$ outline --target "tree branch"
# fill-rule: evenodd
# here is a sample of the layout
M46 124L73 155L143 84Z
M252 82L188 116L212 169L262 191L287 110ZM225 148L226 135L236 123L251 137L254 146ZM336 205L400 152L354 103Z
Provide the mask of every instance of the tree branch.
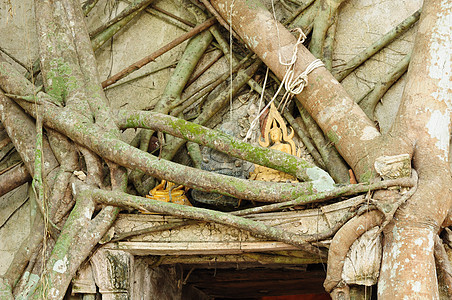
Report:
M396 186L407 187L411 187L415 185L415 181L411 178L400 178L392 180L386 180L370 184L352 184L340 187L337 187L332 190L311 195L305 195L290 201L278 203L256 207L234 212L231 214L238 215L244 215L275 211L276 211L297 206L321 202L344 196L348 196L386 188Z
M27 169L23 163L21 163L10 170L0 175L0 197L20 186L25 183L31 180L31 177Z
M192 29L192 30L184 34L168 44L153 53L130 66L122 70L109 78L102 83L102 87L104 88L112 84L121 79L152 61L159 56L163 54L184 41L205 30L211 26L216 22L216 18L210 18L208 20Z
M420 9L407 18L376 41L371 45L361 52L354 57L343 66L340 67L333 71L334 75L338 81L342 81L346 77L370 57L375 54L403 33L407 31L412 25L418 21L421 13L421 9Z
M117 125L122 129L129 128L145 128L162 131L171 135L203 145L244 160L285 172L305 181L317 180L323 176L327 177L326 173L314 165L301 158L277 150L266 148L253 146L234 137L185 120L157 113L144 111L118 110L116 114Z
M347 254L353 242L368 230L382 223L383 217L379 211L375 210L364 214L346 223L335 235L331 243L328 255L328 265L327 276L324 283L325 290L331 293L342 280L342 273Z

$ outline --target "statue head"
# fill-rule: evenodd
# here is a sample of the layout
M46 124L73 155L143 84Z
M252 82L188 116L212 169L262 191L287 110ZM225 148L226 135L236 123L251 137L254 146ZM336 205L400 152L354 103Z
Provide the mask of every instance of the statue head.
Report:
M273 143L281 142L282 135L281 130L281 129L274 124L274 125L271 129L269 133L270 134L270 138Z

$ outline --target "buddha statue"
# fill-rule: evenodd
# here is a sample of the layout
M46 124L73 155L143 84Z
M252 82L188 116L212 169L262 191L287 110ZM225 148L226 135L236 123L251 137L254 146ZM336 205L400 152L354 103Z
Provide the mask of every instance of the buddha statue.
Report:
M146 195L147 198L160 201L169 202L183 205L187 205L192 206L185 194L185 187L182 185L176 186L175 183L164 180L162 180L161 183L154 187L149 193L149 195Z
M264 140L259 139L259 144L263 147L277 150L296 156L300 157L300 151L297 152L295 144L293 140L294 132L292 128L290 135L287 132L287 128L283 119L277 110L273 103L270 105L270 110L267 118L263 135ZM255 165L254 171L250 173L250 179L253 180L267 181L280 182L298 182L298 180L293 176L286 173L258 165Z

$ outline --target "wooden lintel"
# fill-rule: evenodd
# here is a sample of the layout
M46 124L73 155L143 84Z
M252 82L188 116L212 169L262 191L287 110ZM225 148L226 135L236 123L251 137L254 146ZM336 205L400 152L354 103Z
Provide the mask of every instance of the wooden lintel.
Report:
M244 253L297 250L296 247L280 242L263 240L259 237L254 236L248 232L228 226L203 222L196 222L186 226L155 232L153 228L168 224L180 223L181 219L169 216L154 214L150 215L130 214L121 214L112 228L112 234L114 238L123 234L138 231L145 234L130 236L125 240L107 243L103 247L107 249L123 250L134 255L155 255L159 256L170 255L235 255ZM249 218L262 223L295 233L304 234L314 234L328 231L333 226L337 223L350 208L363 201L364 197L360 196L326 206L321 209L313 209L283 212L265 213L247 216Z
M240 254L248 252L262 252L284 250L297 250L296 247L280 242L269 241L241 242L183 242L175 241L173 242L122 242L110 243L104 246L104 248L109 249L122 250L130 253L134 255L193 255L197 254L201 255L216 254Z

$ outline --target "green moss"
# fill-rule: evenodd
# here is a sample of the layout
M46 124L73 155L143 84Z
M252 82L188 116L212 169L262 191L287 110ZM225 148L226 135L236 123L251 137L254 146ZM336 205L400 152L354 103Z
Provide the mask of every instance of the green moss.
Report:
M50 85L47 90L48 94L59 103L63 103L69 93L74 90L78 88L76 77L72 75L72 70L68 63L61 58L56 58L50 62L50 70L47 75L47 81Z
M185 121L186 120L179 119L175 121L170 123L173 129L180 131L181 133L188 132L194 135L203 135L207 134L206 130L201 126L197 124Z
M249 8L255 10L253 9L262 8L266 9L262 2L259 0L246 0L246 3Z
M146 123L143 119L140 114L132 114L127 118L126 123L126 127L129 128L135 128L144 127L144 126Z
M249 184L247 180L237 180L235 181L231 181L230 184L234 186L237 191L242 192L243 192L249 189Z
M369 170L362 174L359 178L359 182L362 183L369 183L372 177L373 177L373 173L369 168Z
M330 141L334 144L336 144L340 139L340 138L333 130L329 130L327 133L327 136Z

